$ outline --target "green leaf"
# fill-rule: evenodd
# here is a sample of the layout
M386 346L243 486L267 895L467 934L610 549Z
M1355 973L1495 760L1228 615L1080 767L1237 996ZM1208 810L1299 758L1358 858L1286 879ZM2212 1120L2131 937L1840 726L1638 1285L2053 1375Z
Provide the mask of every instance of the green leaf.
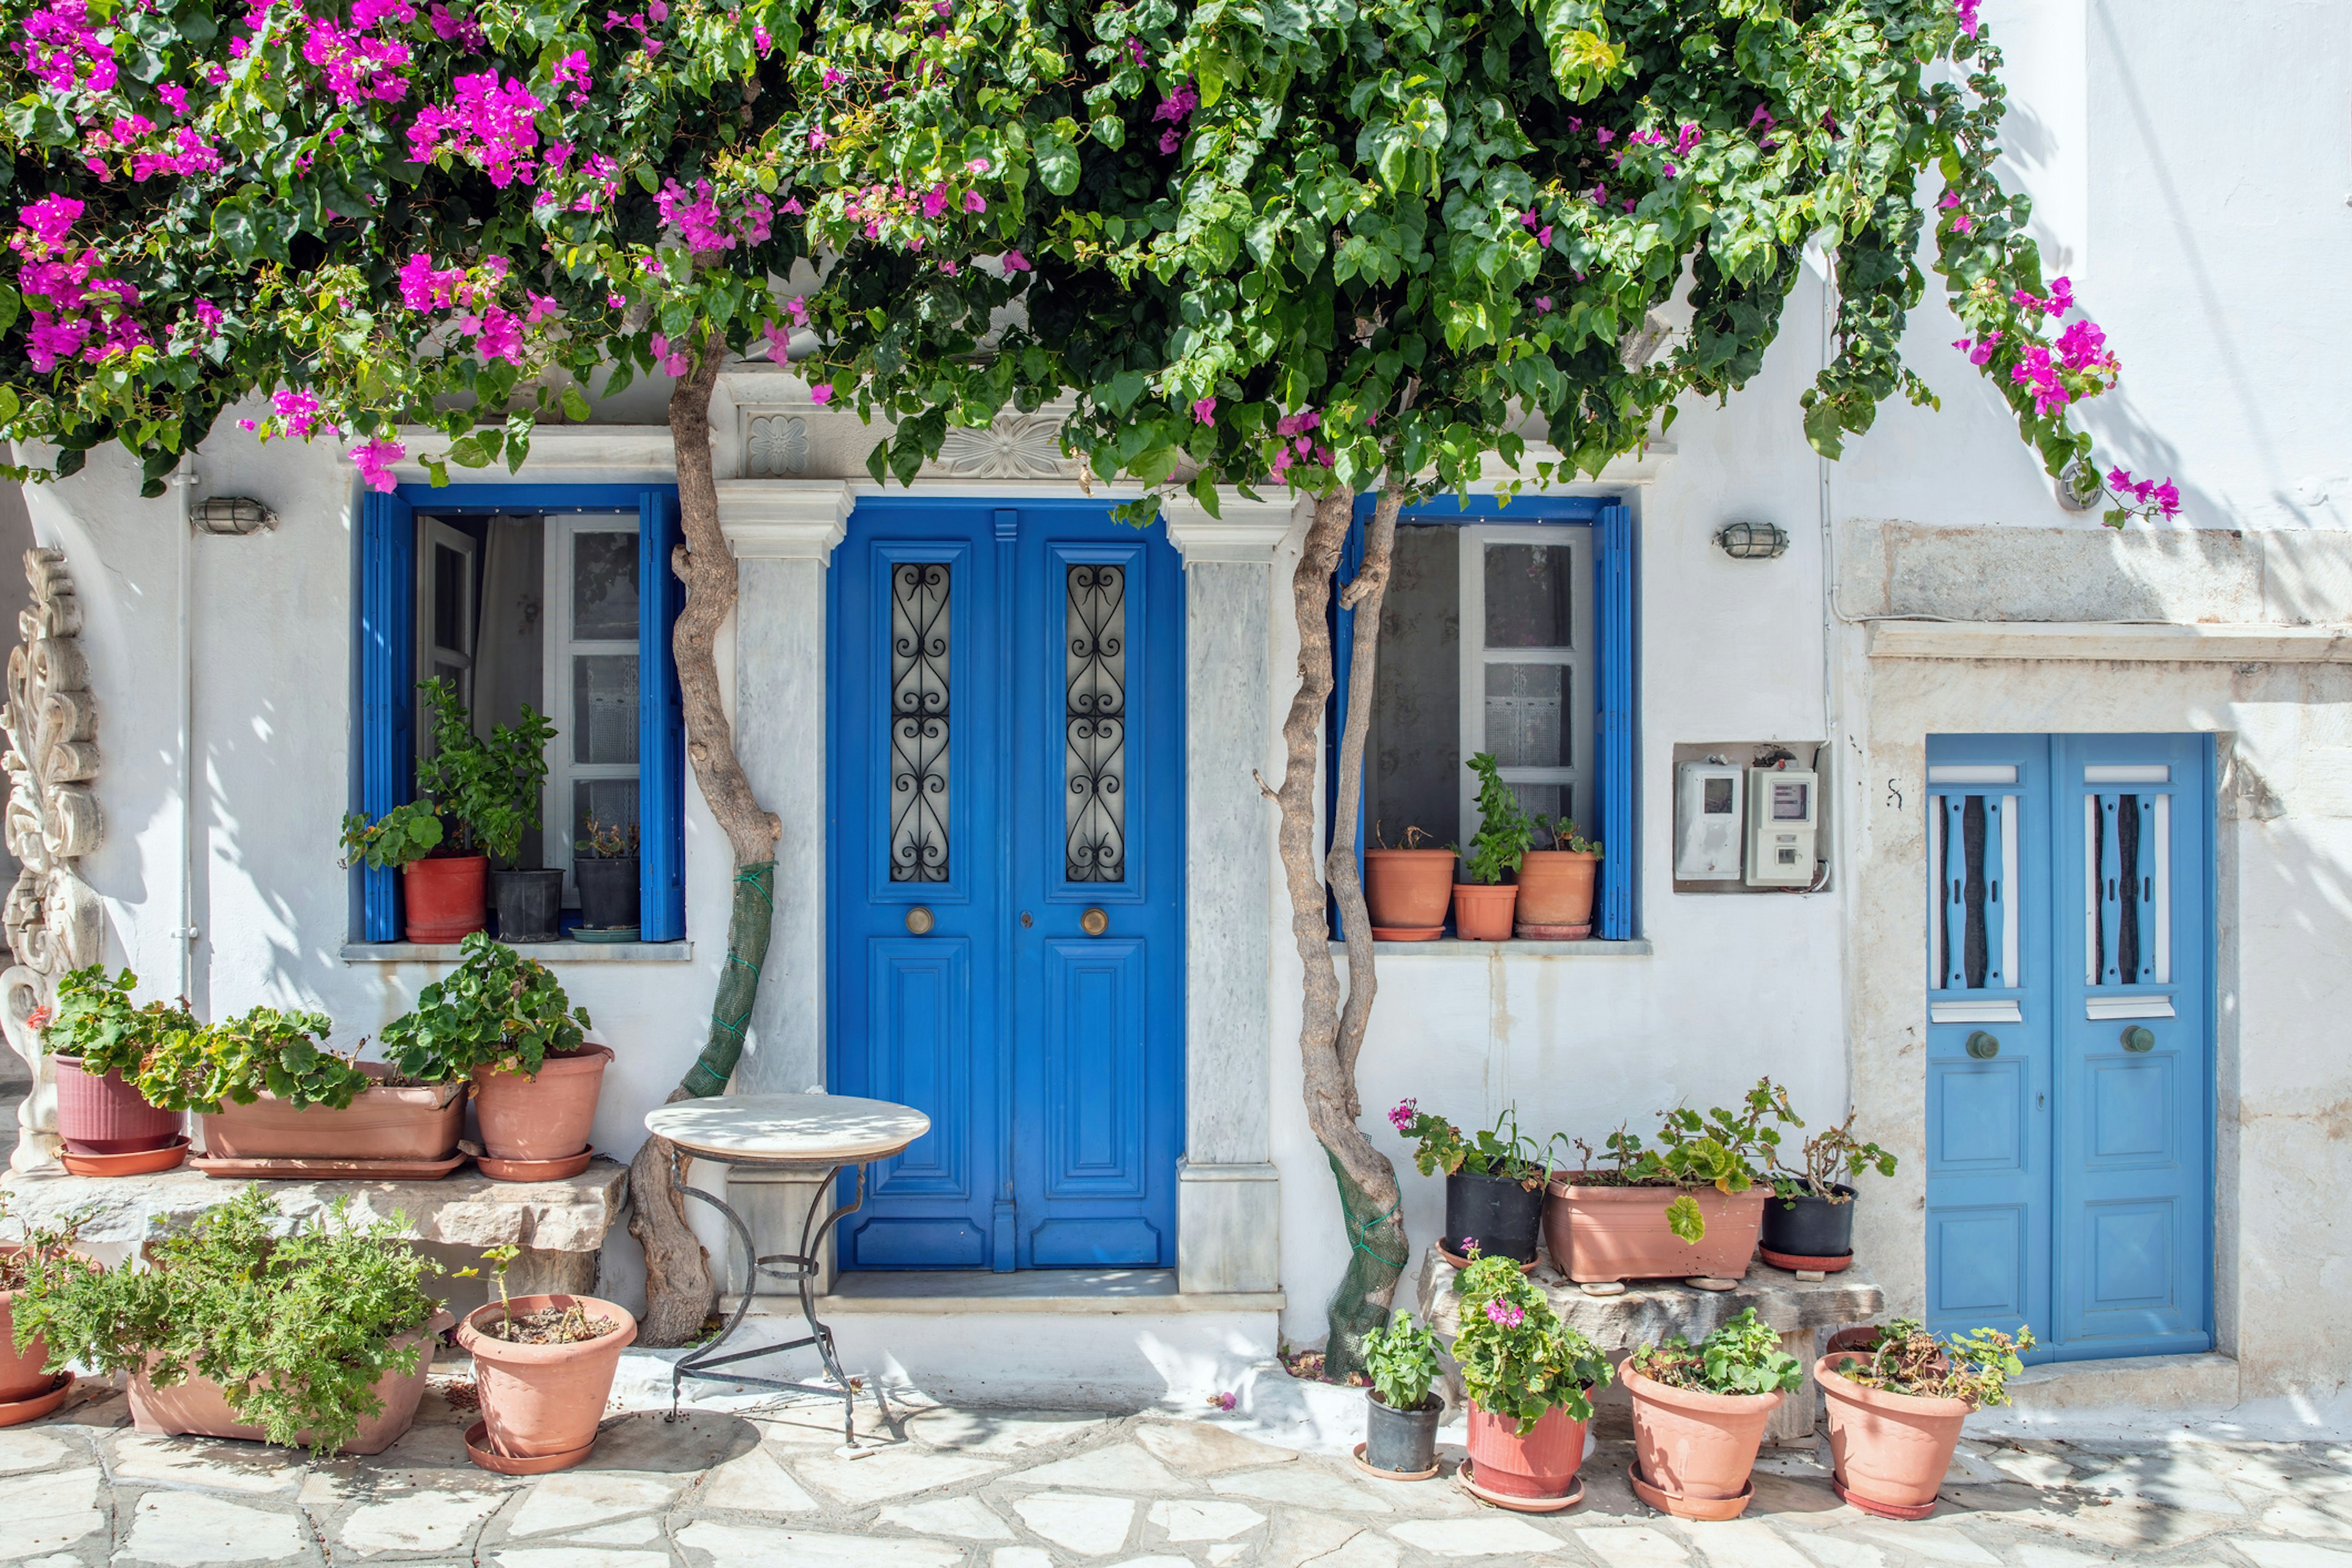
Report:
M1036 164L1040 181L1050 193L1056 195L1067 195L1076 188L1080 174L1078 155L1075 145L1056 132L1049 130L1038 132L1034 142Z
M1669 1227L1677 1237L1688 1243L1696 1244L1704 1237L1706 1226L1703 1215L1696 1200L1690 1194L1681 1193L1667 1205L1666 1214Z
M591 405L577 384L565 384L561 395L561 404L566 417L577 423L587 423L592 417Z

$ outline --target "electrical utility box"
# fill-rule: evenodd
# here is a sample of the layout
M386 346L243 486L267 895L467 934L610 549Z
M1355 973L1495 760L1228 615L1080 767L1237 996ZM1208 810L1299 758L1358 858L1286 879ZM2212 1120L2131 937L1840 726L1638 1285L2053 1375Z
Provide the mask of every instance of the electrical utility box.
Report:
M1675 880L1683 881L1738 881L1742 872L1744 809L1743 769L1730 764L1686 761L1677 766Z
M1751 887L1811 887L1816 876L1816 847L1820 813L1818 775L1812 772L1782 766L1748 768L1746 884Z

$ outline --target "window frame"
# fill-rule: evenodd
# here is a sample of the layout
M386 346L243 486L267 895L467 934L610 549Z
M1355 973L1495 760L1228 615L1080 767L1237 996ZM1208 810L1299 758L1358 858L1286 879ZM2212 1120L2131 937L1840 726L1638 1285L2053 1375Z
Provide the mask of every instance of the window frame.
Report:
M679 541L677 491L675 486L480 484L415 485L363 493L352 559L350 808L373 819L413 798L415 753L415 668L418 512L446 517L535 514L551 519L580 513L635 512L638 518L639 803L642 942L661 942L685 940L683 715L672 637L685 592L669 562ZM404 940L400 876L360 865L349 872L349 931L354 944L396 943Z
M1565 784L1570 791L1567 816L1583 827L1598 824L1590 804L1598 798L1592 753L1598 727L1597 633L1593 624L1595 584L1590 529L1564 531L1556 524L1466 522L1457 526L1459 565L1457 601L1460 616L1458 734L1464 758L1493 749L1486 730L1486 669L1497 663L1554 666L1568 672L1562 723L1568 731L1570 762L1567 766L1504 766L1498 771L1507 784ZM1564 647L1493 648L1486 645L1486 548L1515 542L1570 550L1570 644ZM1465 767L1456 785L1460 821L1467 824L1475 811L1477 782ZM1579 694L1589 690L1594 700L1590 707L1578 704Z

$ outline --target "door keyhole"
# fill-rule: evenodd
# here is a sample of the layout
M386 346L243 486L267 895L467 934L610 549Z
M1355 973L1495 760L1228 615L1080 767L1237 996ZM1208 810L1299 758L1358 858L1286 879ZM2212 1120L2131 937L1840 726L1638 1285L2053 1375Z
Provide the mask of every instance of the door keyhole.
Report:
M1020 922L1024 929L1029 929L1034 927L1034 921L1033 915L1027 910L1020 912Z

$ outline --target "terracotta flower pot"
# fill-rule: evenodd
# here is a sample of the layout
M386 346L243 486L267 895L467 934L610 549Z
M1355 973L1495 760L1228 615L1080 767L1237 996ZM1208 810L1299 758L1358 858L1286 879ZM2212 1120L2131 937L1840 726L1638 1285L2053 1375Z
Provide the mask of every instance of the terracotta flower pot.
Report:
M1442 933L1453 891L1455 853L1449 849L1376 849L1366 850L1364 876L1366 898L1370 924L1383 940L1433 940Z
M259 1425L239 1422L219 1384L194 1375L159 1389L143 1370L131 1379L128 1397L136 1430L145 1434L262 1440L265 1433ZM433 1339L456 1321L445 1309L425 1322L392 1339L394 1346L415 1345L419 1352L415 1371L406 1374L388 1368L371 1387L382 1407L375 1415L362 1419L355 1435L338 1451L358 1455L379 1454L398 1440L412 1426L430 1373Z
M1574 941L1565 933L1582 928L1581 935L1590 935L1600 856L1564 850L1530 850L1524 853L1516 882L1519 889L1515 913L1516 923L1522 928L1543 928L1545 934Z
M292 1158L437 1160L453 1154L463 1133L464 1083L394 1088L379 1086L362 1091L345 1110L317 1106L301 1109L267 1092L249 1106L225 1100L221 1112L198 1117L207 1156L216 1158ZM375 1079L390 1075L383 1064L362 1063L360 1068Z
M535 1078L514 1071L478 1068L473 1076L477 1110L485 1152L499 1160L549 1160L577 1154L587 1148L604 1072L614 1054L608 1047L590 1043L573 1053L547 1056Z
M487 928L488 856L427 858L409 864L404 870L405 937L411 942L450 943Z
M1457 935L1461 940L1504 941L1513 935L1513 913L1519 889L1513 884L1486 885L1458 883L1454 885L1454 917Z
M48 1353L45 1338L36 1335L21 1352L16 1349L13 1316L14 1290L0 1290L0 1405L14 1404L35 1397L51 1387L54 1376L43 1370ZM13 1258L23 1253L23 1247L0 1244L0 1258Z
M1785 1397L1780 1394L1727 1395L1674 1387L1635 1373L1630 1357L1619 1368L1619 1375L1632 1396L1637 1467L1642 1477L1671 1500L1688 1500L1713 1518L1721 1514L1702 1505L1737 1500L1748 1489L1768 1418Z
M457 1342L473 1356L490 1451L510 1458L585 1458L593 1444L622 1352L634 1339L637 1329L633 1316L616 1304L593 1298L552 1294L513 1298L512 1306L517 1314L578 1304L590 1318L608 1317L620 1325L614 1331L583 1342L562 1345L514 1344L484 1332L481 1325L497 1320L505 1309L495 1300L470 1313L457 1330Z
M1543 1217L1545 1237L1556 1267L1578 1284L1637 1279L1744 1276L1757 1246L1768 1188L1756 1187L1739 1194L1726 1194L1710 1186L1694 1191L1706 1229L1698 1243L1684 1242L1669 1227L1665 1211L1677 1194L1673 1187L1580 1186L1581 1172L1555 1172L1549 1185Z
M1568 1496L1575 1488L1586 1447L1587 1422L1572 1419L1559 1406L1547 1411L1527 1435L1519 1436L1517 1418L1486 1412L1474 1400L1468 1404L1466 1445L1476 1483L1486 1490L1510 1497L1553 1499Z
M1934 1506L1972 1405L1964 1399L1920 1397L1865 1387L1839 1374L1834 1369L1847 1355L1834 1352L1817 1362L1814 1373L1824 1394L1835 1478L1851 1500L1866 1510L1914 1515Z
M92 1155L132 1153L166 1148L182 1136L184 1114L152 1107L115 1070L98 1077L86 1072L79 1058L52 1055L57 1087L58 1128L69 1152Z

